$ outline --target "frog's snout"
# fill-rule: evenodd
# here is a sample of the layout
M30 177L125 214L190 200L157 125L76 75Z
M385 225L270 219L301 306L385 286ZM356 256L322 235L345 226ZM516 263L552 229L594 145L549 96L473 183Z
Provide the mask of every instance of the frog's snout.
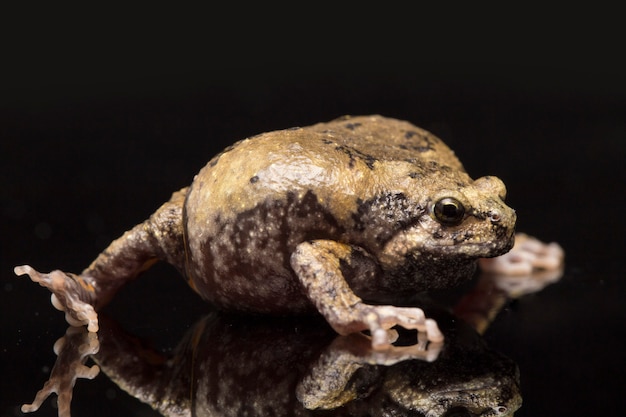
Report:
M483 192L498 196L503 202L506 197L506 187L504 183L499 178L492 176L485 176L475 180L473 184L476 188Z
M500 228L513 230L516 222L516 211L504 203L506 195L506 187L502 181L498 178L493 176L485 176L474 181L473 186L483 197L481 199L482 213L491 224Z

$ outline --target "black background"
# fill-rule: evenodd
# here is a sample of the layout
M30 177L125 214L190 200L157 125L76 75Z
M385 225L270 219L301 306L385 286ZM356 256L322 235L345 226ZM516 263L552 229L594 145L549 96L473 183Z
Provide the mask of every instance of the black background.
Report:
M624 183L626 179L626 65L623 61L624 32L616 22L617 13L609 10L489 10L489 14L460 9L439 13L398 9L344 10L305 6L275 15L241 6L241 10L95 10L6 12L0 69L0 327L0 416L19 415L16 405L31 401L53 362L52 343L65 332L63 316L49 305L47 291L12 273L13 266L27 262L43 272L55 268L80 272L110 241L145 218L175 190L188 184L210 157L233 141L261 132L329 120L345 114L379 114L408 120L439 135L454 149L472 176L497 175L507 183L509 204L518 211L518 229L562 244L568 257L562 282L511 304L486 335L488 343L520 364L525 401L519 416L623 415L622 395L626 387L623 332L626 312L624 305ZM120 294L109 309L131 328L168 348L206 307L168 267L160 266ZM126 396L102 375L92 382L79 381L74 400L75 415L153 415L149 408ZM48 401L38 415L55 415Z

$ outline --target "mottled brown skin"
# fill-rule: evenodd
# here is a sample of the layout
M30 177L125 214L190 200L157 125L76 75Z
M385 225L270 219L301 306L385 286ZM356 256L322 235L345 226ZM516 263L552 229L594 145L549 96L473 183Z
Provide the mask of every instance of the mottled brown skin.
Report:
M344 334L368 329L373 332L373 344L381 349L388 345L385 330L397 324L426 331L433 342L442 340L435 323L426 319L419 308L398 308L391 305L416 292L454 285L471 276L478 258L498 256L508 251L513 244L515 212L504 204L505 186L495 176L471 180L454 154L439 138L407 122L376 116L348 117L311 126L267 133L237 142L212 159L197 175L190 187L179 191L150 218L111 244L79 277L68 273L64 290L53 290L70 317L80 322L94 324L94 315L80 315L80 307L67 307L64 298L73 295L97 308L107 302L119 287L159 259L176 266L203 298L224 309L284 314L308 311L316 308L338 332ZM20 271L47 286L45 276L26 269Z

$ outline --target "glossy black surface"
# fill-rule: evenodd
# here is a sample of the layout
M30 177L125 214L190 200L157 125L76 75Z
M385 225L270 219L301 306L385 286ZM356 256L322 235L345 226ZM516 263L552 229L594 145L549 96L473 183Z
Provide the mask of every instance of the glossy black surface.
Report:
M510 205L518 211L518 230L561 243L566 252L566 273L560 282L510 304L486 333L487 344L514 360L520 367L524 403L517 416L545 416L622 415L621 397L626 389L625 295L624 188L626 177L626 85L611 34L588 37L575 30L562 38L551 31L524 38L515 34L506 48L488 48L481 39L469 40L466 29L453 39L421 44L373 36L371 40L319 39L295 49L280 46L280 37L229 47L208 35L172 36L162 27L151 28L152 37L107 37L98 32L93 38L57 35L38 26L5 56L0 103L0 310L0 416L18 416L20 403L30 402L47 377L55 358L51 347L67 328L62 315L50 306L48 291L12 273L13 266L27 262L39 269L82 270L112 240L150 214L170 193L187 184L210 157L231 142L261 132L329 120L341 115L377 113L410 121L437 134L454 149L472 176L497 175L507 184ZM106 310L133 332L150 338L157 346L170 350L207 307L167 266L158 266L123 291ZM95 381L78 381L73 402L73 416L157 415L101 375ZM36 416L57 415L48 400ZM413 40L417 33L409 31L400 38Z

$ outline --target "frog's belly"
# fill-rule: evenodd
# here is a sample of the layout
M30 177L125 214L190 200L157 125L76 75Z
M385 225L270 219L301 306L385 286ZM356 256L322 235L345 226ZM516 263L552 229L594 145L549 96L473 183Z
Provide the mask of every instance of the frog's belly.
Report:
M225 212L212 208L199 209L195 205L193 209L186 206L185 219L187 261L186 272L192 286L206 299L221 307L262 312L290 312L307 310L313 308L290 264L290 257L299 243L316 239L338 240L345 231L310 191L302 194L291 192L278 199L268 198L253 208L239 213Z
M332 239L337 237L323 230L303 231L299 228L279 227L271 225L266 221L248 221L240 217L237 222L229 222L217 228L217 233L189 242L188 249L188 262L186 271L191 285L202 297L221 308L268 313L300 312L313 309L313 305L309 300L298 278L290 266L290 257L299 243L313 239Z
M238 311L247 311L276 314L313 311L313 305L307 297L297 277L288 264L287 256L276 253L264 256L257 254L246 258L245 253L240 253L233 256L223 255L218 258L214 257L210 265L205 265L204 274L193 277L193 287L203 298L222 309Z

